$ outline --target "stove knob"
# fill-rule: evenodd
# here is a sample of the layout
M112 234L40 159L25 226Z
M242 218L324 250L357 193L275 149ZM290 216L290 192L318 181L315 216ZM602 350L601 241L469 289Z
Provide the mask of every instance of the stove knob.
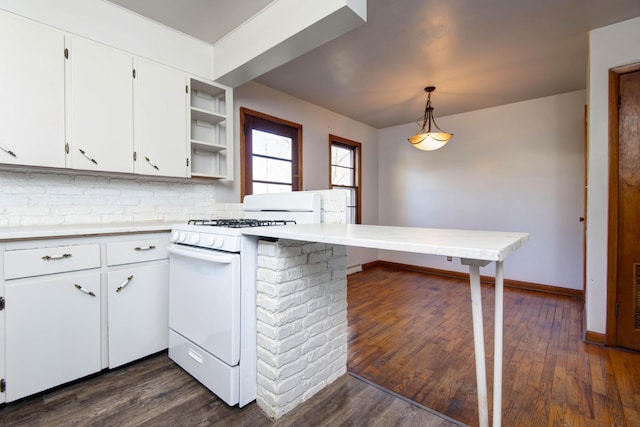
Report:
M216 239L212 236L209 236L207 240L206 245L210 247L214 246L215 240Z
M215 247L218 248L222 248L222 247L224 243L224 239L221 237L215 239Z
M173 241L177 241L179 237L179 233L180 234L178 231L174 231L171 236L171 240Z
M178 235L178 239L180 242L184 242L186 239L186 234L184 232L180 232L179 237Z
M201 237L197 234L192 234L190 240L192 244L197 244L199 242L200 238Z

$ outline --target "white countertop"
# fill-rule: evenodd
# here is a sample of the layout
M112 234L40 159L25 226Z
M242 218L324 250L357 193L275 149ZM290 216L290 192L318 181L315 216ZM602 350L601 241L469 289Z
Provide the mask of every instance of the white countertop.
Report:
M371 248L392 250L491 261L502 261L530 238L528 233L469 230L440 229L352 224L296 224L296 225L261 227L242 229L243 234L264 237L335 244Z
M0 227L0 241L22 240L61 237L75 237L97 235L129 233L157 232L170 231L172 225L176 223L174 222L150 222L128 223L85 224L75 224L27 226L7 227Z

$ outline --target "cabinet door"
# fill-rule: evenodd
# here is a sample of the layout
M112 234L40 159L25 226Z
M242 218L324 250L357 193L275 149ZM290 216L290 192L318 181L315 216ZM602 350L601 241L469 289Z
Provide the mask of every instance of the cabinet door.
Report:
M101 369L100 284L100 273L96 271L91 273L58 275L44 277L40 280L19 281L18 283L7 283L5 288L6 296L5 320L6 324L6 376L7 386L6 397L9 402L85 376L97 372Z
M0 163L55 167L65 167L64 68L64 37L62 33L20 19L0 12L0 51L2 55L0 62Z
M108 272L108 317L109 367L113 368L168 348L168 287L169 267L168 260L148 264L136 267Z
M6 367L5 358L5 347L5 310L0 310L0 378L6 378L5 373L5 365ZM3 389L0 393L0 404L6 402L6 393ZM0 297L5 297L4 292L4 285L0 279ZM2 261L0 261L0 273L2 269ZM0 245L0 250L2 249Z
M69 59L71 67L70 88L70 123L71 133L70 144L72 168L81 169L132 173L134 169L133 152L133 60L131 56L119 50L80 38L72 38Z
M136 137L135 141L137 156L137 173L151 175L188 177L187 156L186 106L187 99L185 74L169 68L143 60L137 60L136 75L135 119Z

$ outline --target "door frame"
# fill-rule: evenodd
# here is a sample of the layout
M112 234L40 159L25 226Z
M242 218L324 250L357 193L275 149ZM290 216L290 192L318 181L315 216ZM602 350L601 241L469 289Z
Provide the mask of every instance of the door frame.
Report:
M618 104L619 82L620 75L640 70L640 63L637 63L609 69L609 100L608 104L609 114L608 122L609 156L609 161L608 234L607 279L606 345L615 347L617 342L617 324L615 312L617 297L617 283L618 273L617 269L618 257L617 249L618 243L618 210L619 196L618 192L619 176L619 115Z

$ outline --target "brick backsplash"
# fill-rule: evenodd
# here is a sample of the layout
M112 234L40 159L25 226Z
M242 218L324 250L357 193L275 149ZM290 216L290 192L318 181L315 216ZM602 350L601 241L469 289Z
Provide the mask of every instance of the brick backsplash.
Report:
M71 224L124 223L133 222L156 221L178 222L193 218L210 218L214 213L214 185L209 181L185 180L132 176L119 176L93 175L89 173L64 173L33 171L0 170L0 226L19 226Z

